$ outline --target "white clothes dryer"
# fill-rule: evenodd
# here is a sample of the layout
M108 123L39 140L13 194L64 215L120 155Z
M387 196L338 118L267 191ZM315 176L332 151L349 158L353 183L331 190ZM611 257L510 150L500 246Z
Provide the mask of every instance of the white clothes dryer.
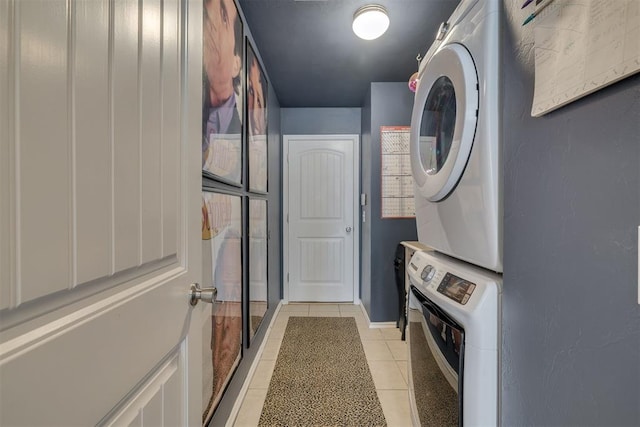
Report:
M412 116L410 138L411 164L414 179L417 229L420 242L448 255L497 272L502 272L502 183L500 109L500 47L499 43L501 0L462 0L448 21L442 24L436 40L421 62Z

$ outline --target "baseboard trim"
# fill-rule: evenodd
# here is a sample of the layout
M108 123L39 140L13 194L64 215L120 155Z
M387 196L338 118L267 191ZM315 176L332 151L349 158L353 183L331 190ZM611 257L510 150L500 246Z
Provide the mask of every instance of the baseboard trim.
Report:
M363 314L367 322L369 329L384 328L396 328L396 322L371 322L367 312L363 304L360 301L360 307Z

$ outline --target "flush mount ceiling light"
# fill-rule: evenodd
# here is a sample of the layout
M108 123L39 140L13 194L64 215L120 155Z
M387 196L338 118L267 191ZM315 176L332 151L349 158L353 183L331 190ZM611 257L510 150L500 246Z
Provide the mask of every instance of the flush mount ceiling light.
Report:
M389 26L390 21L385 8L379 5L367 5L360 8L355 12L353 20L352 28L355 34L359 37L366 40L373 40L385 33Z

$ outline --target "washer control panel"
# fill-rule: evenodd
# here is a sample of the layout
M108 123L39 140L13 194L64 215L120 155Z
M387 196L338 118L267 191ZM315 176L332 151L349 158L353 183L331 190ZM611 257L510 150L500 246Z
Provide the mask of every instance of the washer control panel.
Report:
M474 291L476 287L476 284L458 277L448 272L447 272L437 288L437 291L462 305L466 304Z
M450 272L442 266L437 264L433 264L423 257L417 254L410 260L410 265L409 276L411 281L415 286L424 290L430 289L433 292L437 292L461 305L465 305L469 300L476 289L476 284L468 280L462 278Z

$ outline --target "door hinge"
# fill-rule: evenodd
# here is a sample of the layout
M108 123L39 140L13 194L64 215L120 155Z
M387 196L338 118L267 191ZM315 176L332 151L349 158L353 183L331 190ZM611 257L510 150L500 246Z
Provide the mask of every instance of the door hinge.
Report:
M286 221L288 224L289 222L289 215L287 212Z
M289 282L289 273L287 273L287 282Z

